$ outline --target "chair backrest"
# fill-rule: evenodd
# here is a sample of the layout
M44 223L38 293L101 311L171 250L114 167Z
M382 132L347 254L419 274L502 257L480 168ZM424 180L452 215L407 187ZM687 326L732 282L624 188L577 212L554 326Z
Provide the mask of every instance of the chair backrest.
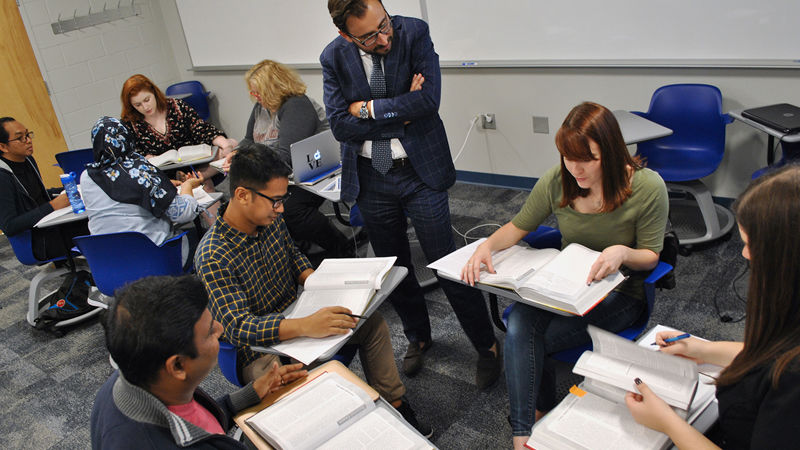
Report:
M562 236L559 230L548 226L539 226L537 229L527 234L527 235L521 239L532 247L541 249L550 248L560 249L562 245Z
M172 84L166 90L165 95L190 94L190 96L182 99L196 110L197 114L204 120L209 120L210 114L208 99L208 93L200 82L195 80L191 80Z
M243 386L239 377L237 355L236 347L227 342L219 341L218 364L222 373L229 382L239 387Z
M722 160L725 144L725 126L733 120L730 116L722 113L722 94L717 87L705 84L677 84L659 87L652 96L648 112L639 115L673 130L672 135L638 144L637 153L647 159L647 165L662 174L666 181L686 181L701 178L713 172ZM666 177L662 172L662 168L669 172Z
M37 259L32 252L32 233L30 230L26 230L13 236L7 236L13 250L19 262L25 265L37 265L45 262Z
M26 230L13 236L7 236L15 255L19 261L21 263L25 265L39 265L54 261L59 261L68 259L66 255L46 260L39 260L33 255L32 236L32 230ZM73 252L73 255L78 255L78 252Z
M178 275L183 274L181 250L181 240L185 232L169 240L160 246L155 245L146 235L136 232L120 232L77 237L73 239L76 244L86 258L98 289L105 295L112 296L117 289L128 283L148 276L163 275Z
M85 165L94 161L93 150L92 148L87 148L57 153L55 157L58 164L64 173L75 172L76 176L80 179L80 175L85 169Z

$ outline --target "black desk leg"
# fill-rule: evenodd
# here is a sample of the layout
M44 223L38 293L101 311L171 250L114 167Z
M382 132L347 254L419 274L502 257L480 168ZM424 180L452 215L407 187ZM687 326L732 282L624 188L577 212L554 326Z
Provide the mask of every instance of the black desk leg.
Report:
M768 135L768 148L767 159L768 165L772 165L774 161L775 155L774 140L774 136L770 135Z
M503 332L506 332L506 327L503 323L500 316L498 300L497 295L489 292L490 313L493 321L496 327Z

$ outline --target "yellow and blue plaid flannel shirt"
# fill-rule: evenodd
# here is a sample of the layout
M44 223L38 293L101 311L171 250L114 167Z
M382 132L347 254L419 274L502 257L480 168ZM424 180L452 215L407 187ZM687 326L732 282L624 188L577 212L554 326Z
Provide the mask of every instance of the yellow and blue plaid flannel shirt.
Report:
M197 273L205 286L210 298L209 308L214 318L222 324L224 331L224 340L237 346L240 368L247 365L264 355L249 349L251 345L268 346L279 342L279 323L285 318L282 312L297 298L297 279L301 272L312 267L305 255L298 251L281 216L268 226L259 228L257 236L250 236L233 228L223 220L224 208L221 208L215 223L204 237L198 247L195 262Z

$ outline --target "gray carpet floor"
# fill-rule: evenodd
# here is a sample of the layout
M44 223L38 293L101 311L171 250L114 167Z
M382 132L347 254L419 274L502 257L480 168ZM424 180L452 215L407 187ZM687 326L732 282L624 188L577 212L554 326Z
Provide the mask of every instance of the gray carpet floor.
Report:
M29 281L40 269L21 265L15 258L5 237L0 239L0 405L0 448L68 449L89 447L89 418L96 391L112 371L103 342L102 329L96 321L77 326L60 339L33 329L24 321ZM414 378L402 377L408 389L407 395L420 418L431 423L435 431L432 441L442 449L478 448L508 448L511 442L506 385L503 379L487 391L480 391L473 385L476 356L440 289L427 292L435 345L427 354L425 368ZM665 324L711 339L741 339L744 322L722 322L716 309L735 320L743 314L744 306L733 290L743 296L746 291L747 275L734 282L746 267L746 262L740 255L742 244L735 230L730 239L695 247L690 256L680 256L676 269L677 288L656 293L656 303L650 325ZM458 183L450 190L450 204L454 228L471 238L487 237L500 224L507 222L519 210L528 194L523 191ZM392 331L396 361L401 362L406 346L399 319L391 307L386 303L381 310ZM203 384L203 388L216 396L234 389L216 368ZM350 368L362 374L357 358ZM570 385L568 366L561 373ZM457 247L465 244L464 238L456 235ZM495 329L498 340L503 341L503 333ZM509 304L501 300L501 308Z

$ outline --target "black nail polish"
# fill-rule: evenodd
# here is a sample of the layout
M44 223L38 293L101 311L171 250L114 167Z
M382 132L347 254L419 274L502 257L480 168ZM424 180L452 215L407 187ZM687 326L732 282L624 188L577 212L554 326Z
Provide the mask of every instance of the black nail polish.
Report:
M637 377L638 378L634 378L636 379L634 380L637 385L639 385L643 382L642 381L641 379Z

